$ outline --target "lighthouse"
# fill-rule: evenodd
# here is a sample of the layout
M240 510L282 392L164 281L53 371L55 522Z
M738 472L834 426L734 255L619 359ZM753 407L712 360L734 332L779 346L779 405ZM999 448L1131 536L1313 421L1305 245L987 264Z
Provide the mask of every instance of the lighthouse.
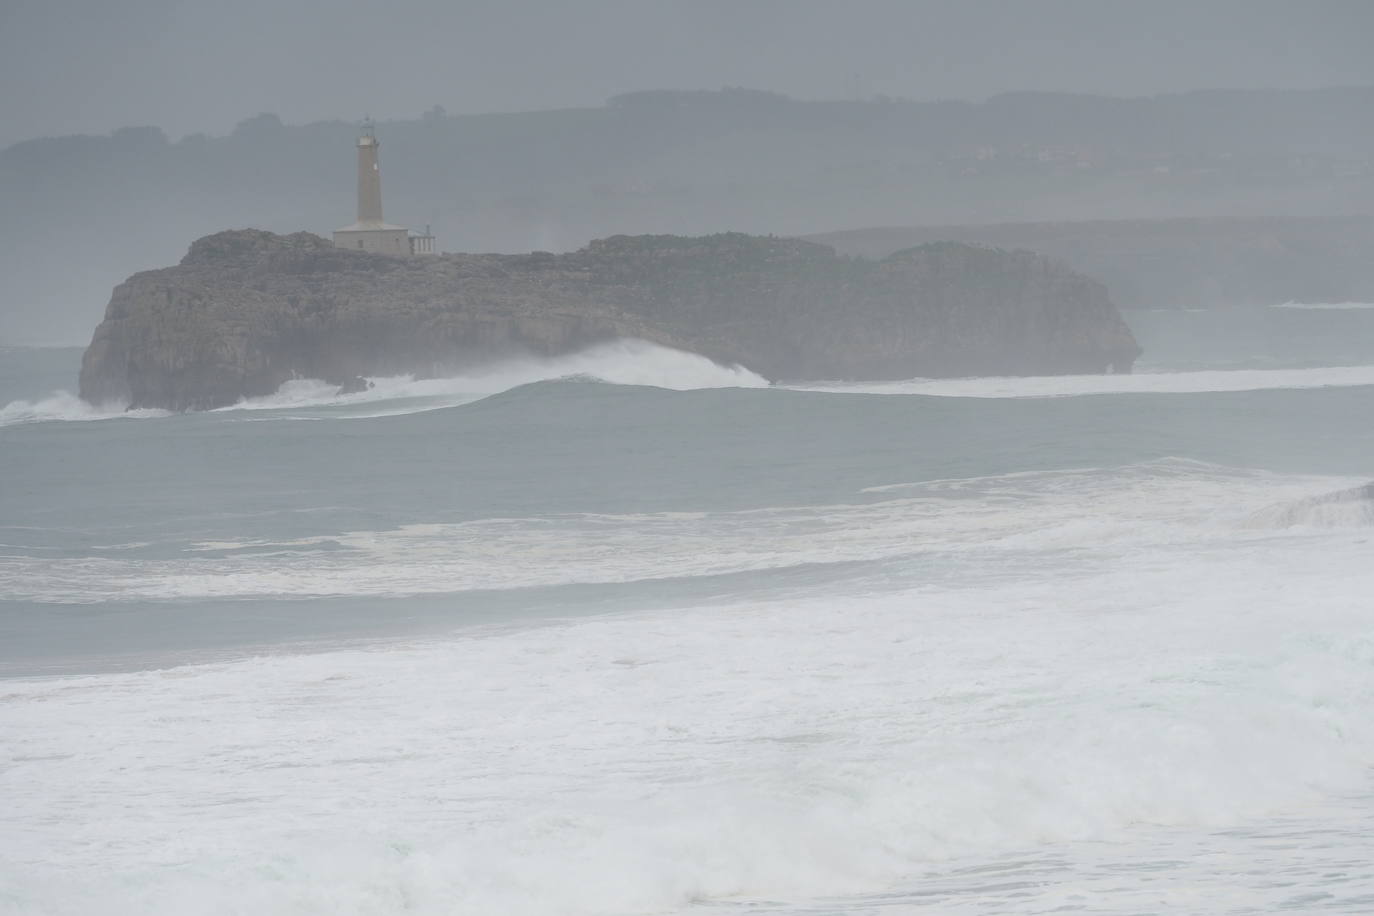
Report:
M357 141L357 217L354 223L336 230L333 236L335 247L391 255L434 254L434 239L432 235L412 235L407 228L386 223L383 218L380 169L378 152L380 147L373 122L369 119L363 122Z

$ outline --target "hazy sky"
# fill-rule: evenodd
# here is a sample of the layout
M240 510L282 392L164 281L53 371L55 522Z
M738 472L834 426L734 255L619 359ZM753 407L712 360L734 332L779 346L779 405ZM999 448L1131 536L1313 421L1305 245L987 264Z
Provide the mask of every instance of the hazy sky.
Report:
M615 93L648 88L716 88L733 85L774 90L805 98L864 97L879 94L917 98L978 98L1018 88L1138 95L1210 87L1308 87L1374 83L1374 56L1367 53L1374 20L1371 0L905 0L446 0L0 0L0 146L35 136L112 130L130 124L158 124L174 137L191 132L226 133L239 119L269 110L291 123L333 118L412 116L437 103L452 113L596 105Z

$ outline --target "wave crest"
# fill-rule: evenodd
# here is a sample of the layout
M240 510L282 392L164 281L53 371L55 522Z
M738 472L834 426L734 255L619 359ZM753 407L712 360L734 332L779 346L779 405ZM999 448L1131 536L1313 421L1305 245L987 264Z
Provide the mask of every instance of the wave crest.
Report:
M369 389L341 395L338 386L312 379L290 380L272 395L244 400L223 410L267 410L330 407L367 407L364 413L350 412L349 416L380 416L417 412L468 403L525 385L552 380L586 380L618 385L645 386L676 390L741 387L750 388L768 387L769 381L744 367L722 365L700 355L628 338L599 345L571 354L555 357L523 357L499 361L452 377L421 379L411 375L369 378Z
M128 410L127 405L116 403L93 405L66 391L56 391L49 396L35 401L15 400L0 408L0 427L31 423L55 421L88 421L125 418L132 419L165 416L170 412L164 410L150 409Z
M618 385L647 386L676 390L741 387L756 388L769 386L769 380L739 365L722 365L703 356L634 339L612 341L559 357L523 357L497 361L453 377L420 379L412 375L370 378L368 390L342 394L339 386L316 379L297 379L286 382L272 395L244 399L220 411L313 409L330 408L330 417L375 417L431 410L468 403L521 386L543 381L579 379ZM15 400L0 408L0 427L27 423L165 417L172 412L158 409L127 409L127 403L92 405L63 389L39 400Z
M1258 512L1249 520L1248 527L1263 528L1286 528L1295 527L1338 528L1374 525L1374 482L1363 486L1331 492L1273 505Z

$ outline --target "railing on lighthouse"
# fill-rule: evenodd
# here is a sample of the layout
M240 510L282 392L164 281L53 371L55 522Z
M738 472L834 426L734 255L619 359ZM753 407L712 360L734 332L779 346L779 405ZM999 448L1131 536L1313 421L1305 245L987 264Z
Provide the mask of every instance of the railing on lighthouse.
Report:
M427 224L423 234L412 234L409 238L411 255L427 255L436 253L435 238L431 231L431 227Z

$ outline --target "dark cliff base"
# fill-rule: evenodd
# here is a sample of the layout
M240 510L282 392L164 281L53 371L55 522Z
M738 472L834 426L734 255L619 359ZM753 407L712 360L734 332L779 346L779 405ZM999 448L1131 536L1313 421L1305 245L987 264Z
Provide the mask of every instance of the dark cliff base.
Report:
M919 246L876 262L841 256L829 247L799 240L731 234L692 238L668 236L612 237L570 254L476 255L400 258L337 249L319 236L240 230L198 239L179 266L137 274L118 287L83 359L80 394L91 402L121 401L136 407L203 409L269 393L292 377L313 377L353 385L359 377L404 373L436 375L513 354L557 355L613 338L640 338L738 364L775 379L886 379L938 376L1127 372L1140 350L1100 284L1038 254L944 243Z

